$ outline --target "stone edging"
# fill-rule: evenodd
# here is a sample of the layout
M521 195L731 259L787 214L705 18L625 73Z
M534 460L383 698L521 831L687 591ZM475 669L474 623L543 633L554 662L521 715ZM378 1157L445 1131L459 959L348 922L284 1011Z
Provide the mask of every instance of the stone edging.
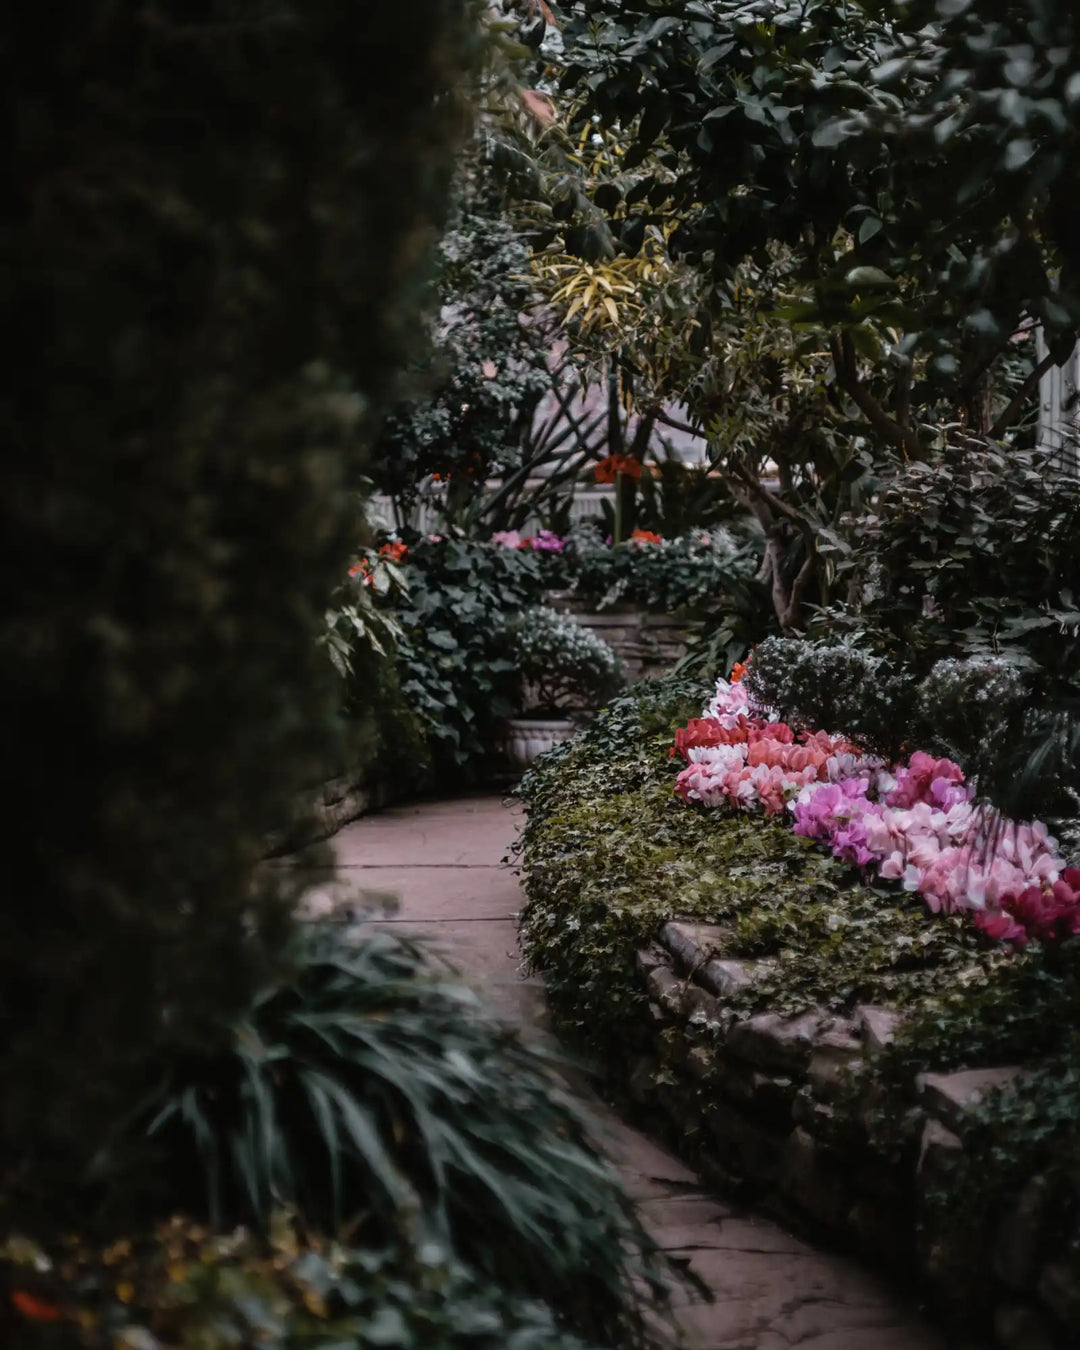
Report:
M765 1012L735 1021L724 1000L753 981L753 964L717 958L714 944L729 933L709 926L675 921L665 924L655 945L637 954L637 970L650 998L651 1050L628 1067L630 1092L638 1104L659 1110L667 1132L708 1178L720 1186L748 1189L763 1208L915 1275L936 1300L966 1322L987 1320L988 1297L997 1344L1010 1350L1045 1350L1077 1344L1080 1333L1080 1278L1064 1252L1046 1260L1040 1239L1050 1197L1044 1178L1032 1177L1011 1211L986 1238L985 1279L975 1291L962 1273L971 1268L971 1252L957 1250L957 1236L932 1223L928 1201L963 1146L955 1130L983 1092L1016 1076L1014 1067L918 1076L917 1095L900 1125L912 1147L894 1161L869 1148L866 1128L855 1115L836 1110L851 1068L889 1044L902 1018L888 1008L864 1006L845 1019L820 1011L794 1016Z
M347 824L368 813L396 803L409 795L405 790L382 783L357 783L344 776L328 781L312 792L298 797L294 813L294 825L270 835L265 848L268 856L297 850L327 839Z

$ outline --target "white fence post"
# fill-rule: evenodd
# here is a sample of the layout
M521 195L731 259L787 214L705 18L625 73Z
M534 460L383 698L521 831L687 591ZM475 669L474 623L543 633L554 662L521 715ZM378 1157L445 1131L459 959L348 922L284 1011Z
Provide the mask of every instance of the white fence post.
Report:
M1076 347L1062 366L1053 365L1041 378L1039 388L1039 410L1037 436L1037 447L1059 456L1064 465L1080 469L1080 403L1077 398L1080 387L1080 347ZM1036 332L1036 361L1041 363L1047 355L1047 347L1041 326Z

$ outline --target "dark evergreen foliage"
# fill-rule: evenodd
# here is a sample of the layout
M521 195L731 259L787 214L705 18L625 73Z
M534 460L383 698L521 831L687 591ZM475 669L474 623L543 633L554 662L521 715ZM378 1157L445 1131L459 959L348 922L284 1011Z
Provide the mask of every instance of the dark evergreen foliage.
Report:
M32 1171L56 1180L94 1151L136 1065L162 1043L210 1036L274 961L295 884L288 872L257 869L264 838L296 791L318 779L335 750L335 678L317 640L331 588L347 566L364 440L408 341L426 253L444 205L450 153L461 128L460 74L469 42L465 0L411 0L403 6L250 0L161 0L143 5L47 0L6 8L0 26L9 175L0 229L3 326L13 337L0 401L3 760L10 783L5 818L6 887L0 914L0 1179L10 1195Z

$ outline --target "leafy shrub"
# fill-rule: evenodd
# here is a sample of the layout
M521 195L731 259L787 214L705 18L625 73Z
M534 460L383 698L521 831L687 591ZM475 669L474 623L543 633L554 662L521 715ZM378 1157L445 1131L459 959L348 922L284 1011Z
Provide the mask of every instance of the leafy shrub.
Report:
M779 710L792 726L842 731L868 749L880 750L893 758L899 757L907 737L912 733L914 688L899 672L895 658L863 646L853 636L840 641L795 639L771 636L757 646L746 677L749 690L761 706Z
M104 1346L257 1345L274 1350L329 1350L346 1345L352 1350L374 1350L391 1345L401 1350L587 1350L586 1344L563 1326L546 1305L509 1295L481 1279L434 1241L412 1248L405 1243L371 1250L306 1233L279 1211L264 1241L239 1230L223 1237L177 1218L163 1225L151 1237L120 1240L101 1250L67 1247L61 1259L24 1240L13 1239L0 1249L0 1279L10 1292L13 1324L5 1344L27 1348L64 1346L94 1350Z
M490 752L500 720L518 711L519 681L514 663L508 656L501 636L509 620L540 600L544 586L538 555L456 539L419 542L412 550L408 593L398 617L403 632L398 644L402 691L423 721L429 737L437 773L479 773Z
M430 756L424 724L403 693L396 648L402 631L393 609L376 598L403 597L407 584L400 568L382 558L373 566L353 567L334 593L322 640L340 679L340 718L342 729L337 759L327 765L326 777L346 777L352 784L389 783L418 789L430 774Z
M809 629L817 646L777 644L752 678L755 690L779 711L869 739L892 752L917 742L959 759L985 792L1012 815L1075 815L1080 791L1080 615L1074 598L1080 591L1075 541L1080 512L1080 482L1044 453L967 447L945 449L934 461L903 464L882 484L872 512L849 516L825 540L846 604L820 613ZM827 676L841 663L848 667L841 693ZM859 689L858 663L866 673Z
M536 606L515 619L505 631L507 653L528 689L536 699L536 712L541 714L570 709L595 708L613 693L622 681L619 661L611 646L590 629L545 606Z
M534 411L553 381L547 366L551 347L551 334L534 316L528 323L521 318L536 303L528 272L529 247L499 201L480 144L469 148L455 186L453 212L437 249L436 266L427 307L431 342L406 373L402 398L389 412L373 450L373 472L379 487L392 495L405 519L419 496L422 481L436 472L446 485L445 513L453 519L490 477L518 468Z
M364 441L414 330L414 293L460 131L468 47L464 0L416 0L414 37L403 60L399 13L314 1L238 8L229 0L120 7L100 0L72 8L14 7L0 19L8 95L11 205L0 234L4 327L21 335L0 400L4 436L2 518L4 765L15 788L5 814L8 868L0 925L0 1150L8 1199L29 1205L42 1185L40 1216L56 1221L69 1186L163 1043L209 1043L274 965L299 877L255 870L266 836L338 752L338 689L318 641L331 589L347 564Z
M321 1231L336 1233L345 1225L353 1240L378 1248L402 1235L415 1245L431 1239L515 1296L543 1299L580 1332L604 1344L627 1346L643 1343L638 1291L660 1297L662 1268L628 1198L591 1143L588 1127L545 1054L490 1017L471 990L428 965L418 948L386 933L348 934L315 929L296 938L291 975L265 987L234 1026L228 1046L175 1058L160 1067L162 1078L139 1118L158 1159L153 1173L163 1190L146 1198L156 1213L176 1207L203 1213L218 1227L242 1221L268 1226L275 1206L290 1204ZM113 1165L147 1154L138 1122L114 1144Z
M634 603L660 613L703 609L711 612L723 607L731 588L745 583L760 565L760 547L757 541L721 525L712 531L649 542L634 540L613 547L604 543L597 528L579 527L569 534L564 559L566 578L574 594L602 609L618 602Z

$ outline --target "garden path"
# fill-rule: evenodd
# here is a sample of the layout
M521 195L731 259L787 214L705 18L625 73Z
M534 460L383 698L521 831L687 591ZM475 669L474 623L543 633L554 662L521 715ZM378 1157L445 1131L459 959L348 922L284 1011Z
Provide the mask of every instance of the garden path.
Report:
M679 1312L689 1345L701 1350L944 1350L948 1343L884 1282L839 1255L817 1250L770 1221L717 1197L675 1157L624 1122L582 1081L574 1081L597 1123L598 1133L661 1246L687 1258L716 1296L714 1305L687 1303ZM396 895L398 908L370 922L391 923L432 940L466 976L481 986L498 1009L537 1037L548 1038L541 981L520 977L515 915L523 900L515 875L502 864L514 837L521 813L490 795L409 805L370 815L343 828L332 841L338 873L313 868L309 904L315 912L342 911L366 891Z

